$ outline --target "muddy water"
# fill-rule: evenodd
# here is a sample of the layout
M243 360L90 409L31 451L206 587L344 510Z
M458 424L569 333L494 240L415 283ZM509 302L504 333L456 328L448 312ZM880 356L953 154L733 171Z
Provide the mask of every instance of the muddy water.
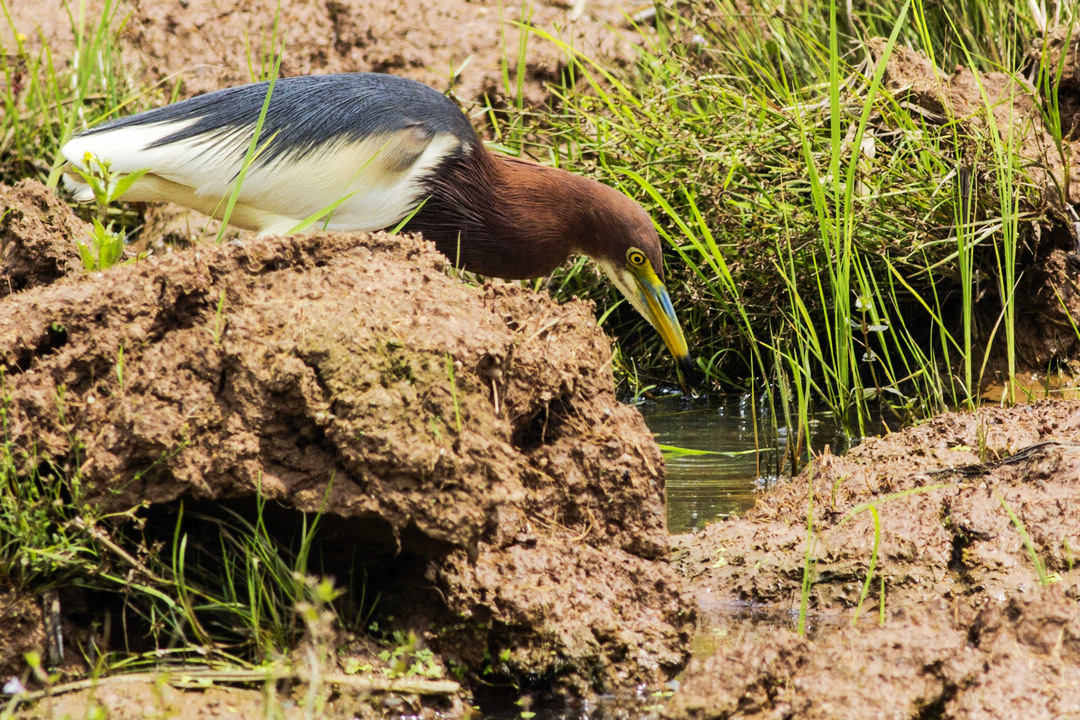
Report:
M667 516L669 533L681 533L702 527L715 519L743 513L754 504L756 494L791 473L790 455L795 451L796 441L783 424L776 430L769 409L759 405L755 412L749 396L689 399L679 396L666 396L640 405L639 409L660 444L721 454L692 455L667 452ZM827 445L838 454L846 451L852 443L826 414L820 413L812 424L809 445L817 452Z

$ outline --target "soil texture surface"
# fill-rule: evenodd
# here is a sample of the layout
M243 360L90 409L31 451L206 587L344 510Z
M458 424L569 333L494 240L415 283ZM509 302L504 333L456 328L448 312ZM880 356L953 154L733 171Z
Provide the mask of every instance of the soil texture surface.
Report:
M867 440L843 458L825 454L796 478L767 492L745 517L717 523L696 534L675 537L675 567L689 582L704 616L697 654L683 674L681 687L665 711L670 718L751 717L755 718L1080 717L1080 670L1074 661L1080 646L1080 577L1074 568L1080 520L1080 402L1046 401L1029 406L946 414L902 432ZM794 634L808 562L808 638Z
M179 502L269 499L276 507L328 514L328 531L352 562L379 568L386 579L382 602L408 627L441 627L428 641L445 658L476 676L494 673L524 687L538 679L581 692L662 680L683 663L694 613L666 561L663 460L638 411L616 402L610 368L611 348L586 303L555 304L546 296L501 281L477 287L450 276L448 261L419 238L374 234L318 234L198 247L25 289L0 299L0 366L4 374L8 441L22 463L48 462L56 476L79 474L87 500L115 513L148 505L174 517ZM45 227L24 218L56 210L27 182L16 229ZM27 232L2 244L51 250L52 244Z
M163 102L179 83L181 98L253 81L253 75L270 67L274 33L285 44L280 73L284 76L345 72L386 72L416 79L443 91L452 89L467 103L481 102L486 94L495 103L506 99L503 59L509 56L511 87L516 88L519 31L513 23L525 20L592 58L610 63L630 63L640 39L628 17L626 4L608 0L569 3L548 1L531 3L524 19L519 2L440 0L402 3L389 0L329 0L325 2L280 2L274 0L136 0L120 3L113 22L124 27L120 39L126 65L145 69L151 84L160 83ZM57 58L71 57L74 42L68 5L61 0L11 3L12 25L25 35L27 46L32 52L45 40ZM564 65L565 52L556 44L535 34L527 38L524 73L526 100L536 104L548 99L543 83L556 75ZM93 25L101 18L102 0L89 0L86 16ZM6 21L1 31L8 42L10 30Z
M201 225L167 210L148 211L150 257L100 273L84 273L74 244L88 229L43 185L26 181L0 190L0 352L7 441L29 477L79 477L84 500L121 515L108 526L74 529L100 535L124 523L159 524L168 538L181 511L223 506L247 513L265 499L271 532L293 533L301 513L321 513L331 575L359 567L381 583L380 606L463 682L441 706L393 694L340 690L326 717L465 717L477 691L553 689L567 696L655 686L679 674L671 696L655 711L672 720L716 718L1080 718L1080 578L1074 568L1080 543L1080 403L1056 401L946 415L863 444L842 458L824 452L797 477L764 492L748 515L670 539L665 529L663 457L637 411L615 400L610 349L587 303L554 304L547 297L507 283L469 285L422 239L378 234L319 234L172 249L160 242L162 234L198 235ZM281 74L391 71L453 93L467 110L508 102L502 57L516 57L520 4L456 0L416 3L358 0L280 4L267 0L134 0L117 17L125 60L157 84L153 105L249 81L268 66L275 22L285 43ZM1036 89L1004 75L940 70L916 52L896 47L883 86L931 123L960 117L968 130L989 125L981 93L994 100L993 122L1016 125L1016 146L1053 215L1080 196L1065 176L1080 163L1074 142L1057 149L1042 119ZM67 641L52 665L72 674L86 673L87 646L130 641L88 593L67 586L38 597L0 586L0 671L36 688L26 652L48 657L58 631ZM1049 232L1021 250L1027 259L1019 284L1018 359L1029 367L1069 366L1080 350L1072 320L1080 315L1074 236ZM262 690L199 689L125 679L43 700L24 717L79 715L96 703L112 717L261 717L282 707L289 718L309 681L282 689L270 708ZM602 62L630 63L637 41L618 2L534 3L530 20ZM67 2L8 3L32 52L44 39L61 62L73 45ZM1077 39L1052 33L1035 49L1062 58L1061 97L1067 136L1078 126ZM525 47L525 100L544 103L543 83L563 68L563 50L534 34ZM321 671L338 678L347 664L377 663L376 653L355 638L335 638L340 651ZM797 633L797 619L805 606L806 634Z

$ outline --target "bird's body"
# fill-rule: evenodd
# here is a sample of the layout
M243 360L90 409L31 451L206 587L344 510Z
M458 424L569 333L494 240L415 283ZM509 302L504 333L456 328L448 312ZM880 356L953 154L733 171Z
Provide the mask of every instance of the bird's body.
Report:
M407 215L423 197L422 179L431 176L435 164L484 150L472 127L449 99L425 85L402 78L372 74L344 74L278 79L260 133L260 150L246 173L231 223L266 234L282 234L343 197L324 225L329 230L378 230L392 225ZM229 195L242 167L270 84L259 83L227 89L104 124L72 139L63 148L64 157L78 165L86 151L110 163L112 172L127 173L147 168L151 171L128 191L125 199L180 202L211 215L221 215L220 200Z
M371 231L391 227L416 210L406 229L420 232L459 267L485 275L514 279L545 275L574 253L588 254L604 268L631 302L657 328L686 371L690 369L687 347L662 284L660 244L648 215L635 201L601 183L537 163L488 152L465 116L448 97L420 83L391 75L355 73L278 79L274 84L254 153L242 180L230 223L265 234L286 234L317 216L310 229ZM69 163L86 170L88 154L109 165L112 174L146 171L123 196L129 200L176 202L220 218L242 172L270 85L258 83L224 90L102 124L72 138L61 150ZM64 181L82 202L93 198L89 186L70 171Z

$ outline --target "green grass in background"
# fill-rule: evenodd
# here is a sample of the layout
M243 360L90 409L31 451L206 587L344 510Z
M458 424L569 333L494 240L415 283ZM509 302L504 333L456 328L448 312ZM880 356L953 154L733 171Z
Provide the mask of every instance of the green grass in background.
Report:
M657 6L656 30L633 69L615 74L565 45L571 64L555 88L551 111L522 111L502 141L547 162L571 167L621 188L647 205L669 245L669 288L694 350L715 388L753 389L794 413L811 401L835 413L854 436L864 433L873 407L884 403L906 421L977 401L987 362L997 352L1015 374L1016 283L1035 246L1029 229L1062 222L1033 175L1031 162L1017 155L1019 125L999 126L985 109L999 101L983 90L979 118L932 116L882 88L882 58L904 43L947 69L958 63L979 71L1020 73L1038 24L1028 6L883 2L849 11L838 4L720 2ZM627 369L660 380L674 376L662 345L622 306L608 316L608 327L620 338ZM575 265L558 272L551 283L561 297L587 296L608 307L619 302L588 266ZM1062 71L1043 64L1032 72L1053 97ZM1056 103L1047 103L1043 116L1061 144Z
M123 65L117 39L127 19L122 0L105 0L99 15L91 14L86 0L67 4L74 40L72 57L55 57L52 49L44 40L34 52L29 49L27 29L15 27L10 12L10 0L0 0L0 20L14 41L14 47L0 47L0 102L4 106L0 118L0 182L10 184L29 176L55 185L58 174L54 161L63 141L88 124L117 113L145 109L148 100L140 100L146 93L132 72Z

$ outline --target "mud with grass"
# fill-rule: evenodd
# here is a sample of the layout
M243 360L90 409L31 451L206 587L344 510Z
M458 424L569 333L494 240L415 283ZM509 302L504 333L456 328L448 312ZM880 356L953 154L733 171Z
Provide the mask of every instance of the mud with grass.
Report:
M1080 506L1075 502L1080 476L1080 402L1044 401L1031 406L942 415L921 426L864 443L842 458L826 454L790 483L768 493L741 519L718 523L693 536L676 536L674 564L696 595L703 617L700 653L683 672L683 684L665 713L672 718L703 717L1071 717L1080 712L1080 676L1074 662L1080 594L1073 551L1080 538ZM805 595L809 639L793 634L803 599L804 567L813 581Z
M3 416L4 548L17 561L0 569L0 671L38 695L23 717L80 716L99 706L112 717L468 716L472 705L529 714L550 702L646 688L647 704L617 710L675 718L1080 717L1077 555L1080 404L1062 401L950 414L860 445L845 458L822 453L799 476L760 495L753 509L691 535L667 536L664 520L664 462L639 413L615 400L610 347L587 303L554 304L548 297L504 282L469 285L420 239L385 235L315 235L169 250L101 273L84 274L73 243L88 230L49 190L29 180L0 191L0 376ZM234 38L267 8L143 2L127 21L127 51L159 78L173 73L176 52L195 65L182 94L242 80ZM440 43L387 20L386 36L355 24L366 3L288 9L288 24L311 32L286 71L392 69L428 80L459 59L433 51ZM1070 364L1075 353L1075 253L1058 232L1030 249L1016 346L1024 364ZM890 91L921 113L961 102L975 81L969 73L918 78L919 58L900 53L885 80ZM487 50L456 87L471 97L498 83L496 22L478 33ZM1040 153L1047 140L1021 92L1025 152ZM476 3L447 3L434 10L440 18L488 17ZM1047 187L1063 182L1068 162L1044 162ZM529 81L559 72L528 55ZM42 36L62 43L59 22L42 25Z
M414 608L434 622L457 625L462 618L484 617L485 634L467 622L456 660L479 673L485 652L512 651L505 664L523 674L556 677L562 664L596 672L603 683L648 680L681 662L680 640L692 615L677 593L678 582L659 559L665 552L662 460L638 413L615 401L609 366L610 348L584 303L557 306L536 293L502 282L473 288L447 275L448 262L419 239L379 235L316 235L287 240L249 240L241 246L207 246L11 294L6 298L0 328L8 442L20 462L46 462L55 473L81 479L82 499L109 512L179 501L257 497L304 512L332 514L343 546L362 547L369 558L417 558L439 608ZM645 659L620 669L614 657ZM523 590L504 581L519 575Z
M80 273L11 294L0 305L7 446L24 474L44 483L79 477L81 501L109 511L84 533L129 537L140 526L152 545L170 542L177 526L194 545L204 536L191 518L212 518L224 506L262 520L271 534L295 535L301 512L323 513L319 565L355 594L365 586L346 582L348 568L360 568L378 603L357 610L392 627L414 663L424 645L442 678L454 667L473 694L491 698L504 683L518 693L558 687L572 695L660 682L680 671L691 648L697 649L663 711L669 717L864 717L868 715L969 717L1013 707L1031 717L1059 717L1075 711L1076 580L1079 403L1055 402L942 416L921 426L865 442L842 459L825 453L797 478L770 491L745 515L672 540L671 555L663 521L663 461L636 410L618 404L610 387L609 348L584 304L556 305L531 291L498 282L475 288L447 275L447 261L415 238L320 234L189 249L88 276ZM379 644L337 624L323 631L321 657L327 712L376 714L391 710L458 714L464 706L364 684L344 668L380 664ZM55 664L73 677L86 672L86 647L150 649L152 630L139 616L83 582L58 591L67 654ZM36 705L69 711L93 701L131 718L150 707L180 717L206 717L223 703L257 713L267 699L258 693L200 693L195 704L173 685L135 676ZM41 594L5 595L5 673L19 675L28 649L47 656L50 642ZM96 572L123 573L133 585L155 580L146 560L105 546ZM50 248L36 222L9 224L5 241L12 248ZM19 188L22 219L52 212L47 190L28 182ZM809 639L793 633L807 565ZM312 677L303 669L277 687L300 698ZM299 649L319 632L310 625L294 636ZM273 510L255 512L261 497Z

